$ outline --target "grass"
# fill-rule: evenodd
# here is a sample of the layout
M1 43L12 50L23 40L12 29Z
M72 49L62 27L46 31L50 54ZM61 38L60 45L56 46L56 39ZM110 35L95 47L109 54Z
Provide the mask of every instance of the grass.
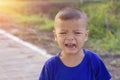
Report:
M120 33L119 29L120 31L119 25L120 27L120 19L119 21L120 15L120 8L119 10L120 5L120 1L118 2L114 2L106 1L108 2L96 3L91 3L79 4L78 7L79 8L83 10L85 12L86 12L89 18L89 25L88 25L90 30L90 34L89 41L88 41L90 46L94 49L102 54L107 54L105 53L112 54L120 54L120 46L119 48L120 41L119 43L120 39ZM105 51L107 50L108 52Z
M37 30L45 30L52 31L53 29L53 22L55 22L47 17L47 16L39 14L39 15L34 14L34 15L18 14L15 14L14 17L16 18L16 22L20 24L27 25L30 27L31 27Z

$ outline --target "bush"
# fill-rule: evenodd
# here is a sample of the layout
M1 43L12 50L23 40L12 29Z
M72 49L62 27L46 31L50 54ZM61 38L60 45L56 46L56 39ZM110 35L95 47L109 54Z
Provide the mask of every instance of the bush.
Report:
M39 15L30 15L20 14L16 14L15 17L17 17L17 22L21 24L26 25L33 28L37 30L46 30L50 31L53 30L53 20L50 19L46 16L41 14Z
M103 51L106 50L112 53L114 52L115 53L120 53L120 46L119 48L120 41L120 37L119 33L120 35L119 29L120 31L119 25L120 27L120 1L118 2L116 2L112 1L114 2L106 1L108 2L95 3L91 3L79 4L79 8L83 10L88 15L89 19L89 24L88 26L90 31L89 44L90 46L91 44L91 47L95 48L95 47L100 49L97 49L98 51L103 50Z

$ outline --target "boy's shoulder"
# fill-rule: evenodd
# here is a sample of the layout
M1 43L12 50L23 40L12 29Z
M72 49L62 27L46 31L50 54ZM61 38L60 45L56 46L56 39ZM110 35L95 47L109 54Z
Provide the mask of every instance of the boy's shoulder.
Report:
M85 50L86 55L87 54L89 62L94 68L97 68L101 66L101 67L104 66L104 63L102 59L98 54L94 52L89 50Z
M88 56L93 59L100 59L101 61L101 58L98 53L92 51L87 49L84 49L84 53Z
M57 53L56 55L53 56L48 59L45 63L46 66L47 64L47 66L56 64L56 62L57 62L59 57Z
M91 69L94 74L98 76L95 76L101 80L105 79L103 80L109 80L111 77L111 75L107 69L101 57L96 53L89 50L85 50L85 51L88 56L88 58L89 62L88 60L90 67L91 65ZM105 77L105 75L106 75L106 76ZM97 80L98 80L98 79L97 78Z
M93 52L93 51L85 49L84 51L87 56L87 57L89 61L90 62L94 64L96 66L97 65L101 65L99 64L103 63L103 61L101 57L100 57L98 53Z

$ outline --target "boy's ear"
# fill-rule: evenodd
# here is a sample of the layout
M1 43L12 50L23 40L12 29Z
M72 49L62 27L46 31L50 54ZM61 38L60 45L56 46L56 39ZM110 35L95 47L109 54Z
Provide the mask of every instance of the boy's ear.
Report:
M55 41L57 40L57 36L55 30L53 30L53 33Z
M87 30L86 33L86 37L90 36L89 35L89 30Z
M89 40L88 39L89 34L89 30L87 30L86 33L86 37L85 41Z

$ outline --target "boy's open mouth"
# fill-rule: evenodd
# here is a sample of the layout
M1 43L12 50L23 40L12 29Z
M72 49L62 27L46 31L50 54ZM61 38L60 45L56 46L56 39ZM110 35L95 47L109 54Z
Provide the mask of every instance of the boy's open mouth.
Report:
M67 44L66 42L65 47L70 48L76 48L76 44L75 43L71 43Z

